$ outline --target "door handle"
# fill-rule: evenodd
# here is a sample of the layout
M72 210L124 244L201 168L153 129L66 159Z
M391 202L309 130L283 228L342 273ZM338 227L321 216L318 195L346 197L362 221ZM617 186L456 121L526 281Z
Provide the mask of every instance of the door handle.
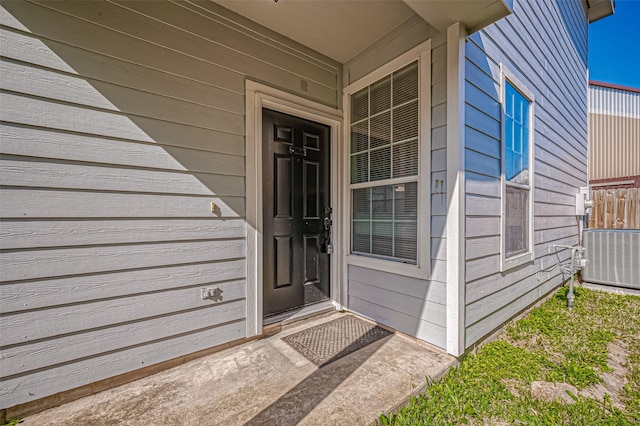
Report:
M324 222L324 227L326 231L329 231L331 227L332 223L331 215L332 213L332 208L328 206L327 205L324 209L324 215L325 213Z
M332 221L331 217L332 209L331 207L325 207L324 211L325 215L323 222L324 226L324 242L321 250L323 253L332 254L333 252L333 246L331 242L331 231Z

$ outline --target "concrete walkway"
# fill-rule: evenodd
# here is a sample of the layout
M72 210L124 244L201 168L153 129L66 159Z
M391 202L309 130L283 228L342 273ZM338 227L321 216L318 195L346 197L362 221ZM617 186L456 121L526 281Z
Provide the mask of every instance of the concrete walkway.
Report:
M347 314L335 313L298 322L278 334L206 356L174 368L25 418L24 425L283 425L369 425L382 413L395 407L425 383L427 377L436 378L457 362L454 358L415 343L397 335L388 336L321 368L317 367L280 339L286 336Z

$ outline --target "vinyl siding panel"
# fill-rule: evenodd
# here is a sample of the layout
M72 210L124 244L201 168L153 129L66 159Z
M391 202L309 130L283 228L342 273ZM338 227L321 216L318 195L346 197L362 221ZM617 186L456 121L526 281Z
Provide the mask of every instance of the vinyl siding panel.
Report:
M109 272L125 269L159 267L167 265L194 262L217 261L224 259L244 258L245 252L244 241L240 239L216 240L217 241L142 244L126 247L121 246L64 248L54 248L39 250L31 250L27 256L20 251L5 252L3 261L4 269L2 277L6 281L29 280L70 275L80 272L88 274L102 272Z
M243 280L245 273L245 259L223 259L219 261L209 261L193 264L170 266L159 268L144 268L132 270L117 271L107 274L100 273L58 277L50 277L39 280L37 287L27 282L19 281L5 284L7 303L11 303L14 307L12 312L22 312L68 304L80 304L87 301L91 301L95 294L99 294L102 299L129 297L133 294L148 294L158 291L171 291L179 288L194 287L233 280Z
M589 90L589 181L604 179L610 179L640 176L640 91L636 92L590 85Z
M587 137L586 64L587 18L580 1L544 2L515 0L514 14L470 36L466 44L466 123L466 243L465 344L468 348L561 283L558 267L548 272L543 270L557 264L552 244L575 244L578 240L578 228L574 213L574 195L586 182ZM500 273L501 229L501 157L500 64L504 64L534 95L534 187L531 194L534 198L534 246L535 262ZM560 258L566 260L566 253L560 251Z
M350 265L348 269L348 308L352 311L442 348L446 347L446 213L446 188L441 182L445 182L446 172L446 34L442 33L432 38L432 48L431 151L431 273L430 280L418 279ZM371 54L364 54L361 59L366 65L356 61L346 65L349 69L360 70L364 69L373 70L394 57L387 57L386 49L382 49L377 61L372 61ZM423 38L411 39L404 36L400 38L406 40L403 49L395 52L395 56L400 52L408 50L421 42ZM421 37L428 38L429 32L422 32ZM392 37L400 37L393 32ZM407 34L413 34L410 28ZM384 39L380 42L384 45Z
M375 42L344 64L344 87L360 79L386 63L397 57L401 53L405 52L431 38L437 31L418 16L414 15L399 25L379 40Z
M342 81L341 65L211 2L14 2L0 6L1 90L0 209L0 305L1 363L0 408L6 408L246 337L245 106L244 81L251 78L329 106L339 107ZM220 298L201 300L200 287L219 288Z
M27 347L19 346L13 346L4 352L4 360L5 368L19 373L44 368L76 359L78 352L91 356L100 355L103 351L103 346L112 346L122 344L122 335L136 336L130 340L129 345L143 344L158 339L166 339L184 330L189 323L209 323L216 325L225 321L242 319L244 315L244 300L235 300L212 312L208 309L198 309L162 315L162 320L144 319L123 324L107 329L98 329L79 334L75 333L67 338L65 347L58 348L48 340L42 340ZM165 297L182 296L174 292L168 292ZM61 312L60 316L69 314ZM124 311L129 312L125 306Z
M3 249L47 248L52 247L69 247L87 245L128 244L174 241L213 240L235 238L243 238L245 234L245 224L242 218L232 219L179 219L167 220L163 218L146 220L108 219L95 219L90 221L76 220L41 220L39 227L35 228L27 222L21 221L6 221L0 222L0 237Z
M71 389L85 385L88 377L108 378L118 375L123 371L132 371L148 365L156 364L164 361L167 353L192 353L208 348L223 344L236 339L244 334L246 328L245 319L230 322L216 323L212 318L208 320L209 327L180 333L179 338L160 338L139 344L135 343L110 353L106 353L93 357L76 359L73 363L63 363L51 365L46 370L38 370L24 377L11 376L3 379L2 389L45 389L50 387L52 383L64 383L66 387ZM164 327L168 319L156 323L153 329ZM185 328L191 327L188 323Z
M354 266L349 267L349 309L371 319L440 347L444 347L446 338L446 319L445 314L446 306L445 284L437 281L427 281Z
M115 166L167 170L182 172L209 172L213 170L219 175L244 176L244 156L232 153L228 154L191 148L153 144L138 143L128 140L120 140L83 134L74 134L56 130L18 125L0 127L0 137L3 143L2 152L8 155L75 161L84 163L109 164ZM241 151L233 145L234 151L245 152L243 147ZM189 170L179 159L189 164Z

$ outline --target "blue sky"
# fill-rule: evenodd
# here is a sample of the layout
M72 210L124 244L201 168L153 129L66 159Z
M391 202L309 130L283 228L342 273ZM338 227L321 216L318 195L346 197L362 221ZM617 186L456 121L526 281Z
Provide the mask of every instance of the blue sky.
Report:
M626 86L640 88L640 44L638 40L638 35L640 28L640 0L616 0L615 14L589 25L589 71L590 79L593 80Z

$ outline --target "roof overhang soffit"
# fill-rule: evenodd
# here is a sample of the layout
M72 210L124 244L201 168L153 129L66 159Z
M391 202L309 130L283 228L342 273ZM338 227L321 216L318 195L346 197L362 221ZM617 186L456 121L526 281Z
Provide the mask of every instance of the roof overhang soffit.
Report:
M615 0L587 0L586 2L587 6L589 23L591 23L603 18L604 18L613 14L615 9Z
M444 31L451 25L460 21L470 34L510 14L513 0L303 0L212 0L228 9L292 40L316 51L340 63L345 63L366 48L399 26L418 16L438 32Z
M461 22L469 34L477 31L497 21L502 18L511 14L513 9L513 0L403 0L413 11L438 30L443 31L456 22Z

